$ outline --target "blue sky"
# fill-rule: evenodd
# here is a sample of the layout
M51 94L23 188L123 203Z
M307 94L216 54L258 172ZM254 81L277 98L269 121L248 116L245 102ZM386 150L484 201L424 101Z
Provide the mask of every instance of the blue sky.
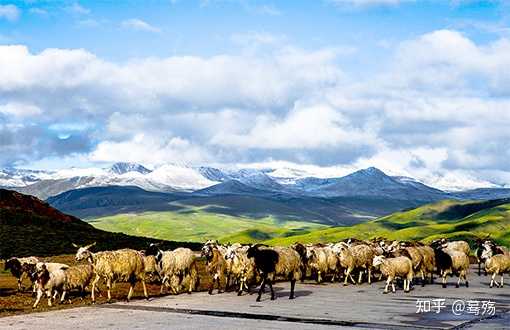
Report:
M377 166L391 172L415 176L429 182L469 180L510 185L508 133L502 132L508 120L510 81L504 73L509 63L510 6L503 1L448 0L354 0L266 1L238 0L110 1L0 0L0 141L2 166L57 168L64 166L88 166L124 160L156 165L167 162L206 163L269 163L278 161L325 166Z

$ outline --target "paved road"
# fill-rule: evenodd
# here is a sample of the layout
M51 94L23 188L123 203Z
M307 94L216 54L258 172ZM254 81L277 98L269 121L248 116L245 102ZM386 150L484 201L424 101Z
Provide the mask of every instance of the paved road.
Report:
M139 328L162 329L168 328L183 329L211 328L218 329L330 329L335 327L344 329L355 328L386 329L435 329L450 328L483 329L510 329L510 285L497 289L488 289L488 277L472 275L470 288L463 287L456 289L453 285L443 290L439 284L422 287L417 286L411 293L405 294L399 289L396 294L382 295L383 283L379 282L371 286L367 285L344 287L340 284L315 285L310 283L297 285L296 300L287 300L289 288L287 283L276 284L278 300L270 301L267 294L261 303L255 303L255 294L238 297L233 293L210 296L203 292L190 295L169 296L153 299L149 301L138 300L128 303L120 302L112 304L9 317L0 319L0 327L7 327L11 329L111 329ZM484 301L490 300L495 302L496 315L490 318L486 318L465 312L458 316L452 314L451 305L456 299ZM447 306L439 313L417 313L416 299L435 299L444 297Z

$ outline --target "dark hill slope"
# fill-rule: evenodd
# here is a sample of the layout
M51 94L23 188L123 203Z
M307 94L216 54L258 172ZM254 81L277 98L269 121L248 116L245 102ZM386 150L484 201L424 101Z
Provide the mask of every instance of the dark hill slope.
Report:
M23 256L32 255L43 256L75 253L76 249L71 244L87 244L93 242L97 242L96 250L106 250L124 248L128 247L140 250L146 248L149 243L156 242L162 242L165 248L174 248L178 246L184 246L197 249L200 245L191 243L178 243L103 231L99 230L75 217L64 214L47 204L32 196L24 195L10 190L0 189L0 257L4 258L12 256Z
M149 211L173 211L180 208L170 204L171 202L185 197L187 193L174 193L150 192L134 186L109 186L107 187L93 187L70 190L47 199L48 203L59 210L83 218L88 218L96 216L104 216L122 213L127 213Z

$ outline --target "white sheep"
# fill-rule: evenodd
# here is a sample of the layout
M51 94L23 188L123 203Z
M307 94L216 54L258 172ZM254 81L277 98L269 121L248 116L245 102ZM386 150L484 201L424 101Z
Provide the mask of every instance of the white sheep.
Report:
M445 239L442 239L441 242L442 242L442 246L444 249L453 250L464 253L465 255L469 256L470 252L470 248L469 244L465 241L450 241L450 242Z
M148 300L148 295L145 280L145 270L143 254L138 251L130 249L124 249L113 251L104 251L93 253L89 250L95 243L83 247L79 247L75 257L77 261L86 260L93 265L95 277L92 282L91 295L92 302L95 303L95 287L101 278L106 282L107 289L108 301L111 301L111 292L112 282L117 281L130 283L130 287L127 298L128 302L131 298L136 282L141 280L143 288L144 295Z
M241 295L244 289L249 293L249 287L248 283L256 281L257 276L256 274L254 261L247 256L247 251L250 246L243 246L238 243L236 243L228 247L227 252L225 258L231 262L230 267L230 273L239 286L238 289L238 295Z
M40 262L36 264L36 273L37 271L36 280L37 294L36 299L33 305L33 309L37 307L44 292L48 299L48 306L52 306L51 300L56 298L58 292L62 290L65 282L65 269L70 268L67 265L59 263L46 263Z
M482 258L487 261L485 263L485 268L488 274L492 274L490 285L491 289L495 283L499 287L503 287L504 283L504 272L510 272L510 255L500 254L492 255L491 250L485 250L482 254ZM498 274L501 274L501 280L499 284L495 279Z
M345 269L345 274L344 285L346 285L349 278L356 284L351 274L356 268L360 270L357 283L360 284L362 280L363 270L366 270L368 274L368 283L371 284L372 265L372 261L376 253L373 247L363 243L356 242L356 245L350 246L346 242L341 242L333 245L332 250L339 256L339 265Z
M392 258L387 258L383 256L375 256L373 260L373 267L379 267L381 273L387 277L386 285L383 293L388 293L388 289L390 284L392 285L392 290L395 294L395 289L394 280L397 276L403 278L404 282L404 292L410 292L410 284L414 276L413 269L412 261L407 257L403 256Z
M180 292L182 283L187 279L188 289L188 294L195 290L199 283L197 263L197 258L193 252L193 251L187 248L178 248L172 251L159 251L156 255L156 259L158 267L159 276L161 277L162 281L160 293L163 293L163 289L165 286L170 288L173 294L176 294Z

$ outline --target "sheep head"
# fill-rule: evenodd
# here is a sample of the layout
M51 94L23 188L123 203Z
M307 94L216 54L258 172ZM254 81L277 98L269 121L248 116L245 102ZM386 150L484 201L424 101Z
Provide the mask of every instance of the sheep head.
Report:
M373 259L373 266L376 267L380 266L382 263L383 265L383 263L386 258L383 256L375 256Z
M88 250L96 244L96 242L93 243L83 247L78 247L78 250L75 256L76 261L84 260L92 257L92 252L91 252ZM76 246L73 242L73 244L76 248Z
M493 253L492 249L484 249L480 258L480 259L485 260L486 260L492 257Z

